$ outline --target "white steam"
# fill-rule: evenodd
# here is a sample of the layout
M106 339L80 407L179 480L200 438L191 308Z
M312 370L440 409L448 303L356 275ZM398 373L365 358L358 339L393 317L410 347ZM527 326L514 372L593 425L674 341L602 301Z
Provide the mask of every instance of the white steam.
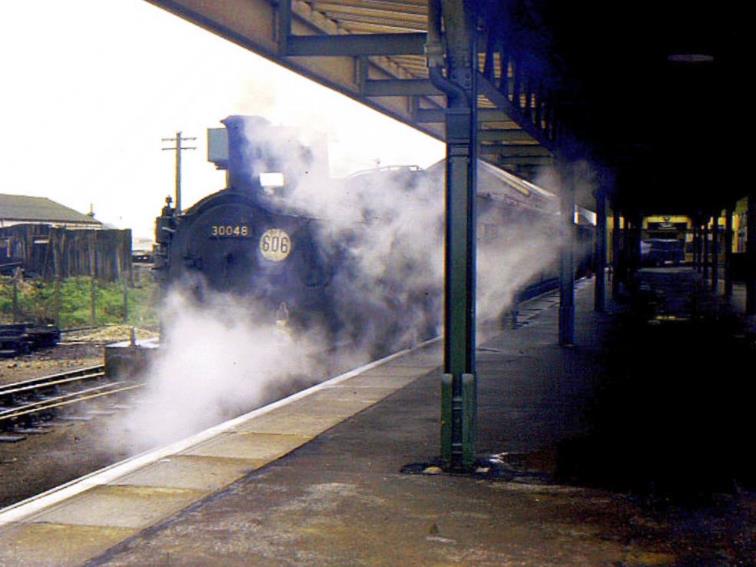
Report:
M200 305L181 290L175 289L166 298L163 319L165 337L158 356L142 378L146 385L135 406L114 429L120 442L125 431L131 443L141 449L181 438L236 415L284 393L296 381L311 381L324 371L314 357L323 348L304 336L295 337L283 326L255 324L255 308L247 302L240 306L239 299L224 295L216 295Z
M356 175L343 180L329 180L299 185L288 199L304 214L320 219L318 236L324 247L343 251L342 268L335 273L331 284L339 290L337 297L339 312L347 314L343 334L350 338L358 337L358 347L368 353L392 351L440 333L441 295L443 272L443 200L439 198L439 188L420 175L405 168L395 171L386 171L373 175Z
M404 168L334 181L313 165L313 153L291 151L291 136L283 142L267 139L255 145L256 136L275 133L275 128L254 129L255 123L234 122L237 134L245 134L252 142L242 150L258 168L278 164L286 176L287 187L263 197L269 204L313 218L325 259L338 261L329 283L342 324L337 343L350 342L348 357L331 350L333 337L327 330L308 329L306 335L295 336L275 325L255 323L271 319L269 315L262 316L249 298L221 294L212 298L206 294L201 305L179 290L172 291L165 303L162 354L145 376L148 385L144 400L123 422L142 447L187 435L261 403L289 388L293 381L319 381L335 368L358 364L442 332L444 248L444 193L443 174L427 175ZM493 206L479 207L478 234L478 314L480 322L496 320L508 309L517 291L553 269L559 246L553 197L521 187L518 200L492 200ZM248 168L246 185L253 189L255 169ZM277 154L267 161L258 149ZM533 212L545 202L546 213ZM330 357L330 368L322 363Z
M540 224L517 223L505 228L500 236L488 242L479 242L477 270L478 279L476 305L479 325L499 320L511 306L517 293L523 290L526 286L555 275L555 263L558 257L559 241L553 237L553 232L545 220Z

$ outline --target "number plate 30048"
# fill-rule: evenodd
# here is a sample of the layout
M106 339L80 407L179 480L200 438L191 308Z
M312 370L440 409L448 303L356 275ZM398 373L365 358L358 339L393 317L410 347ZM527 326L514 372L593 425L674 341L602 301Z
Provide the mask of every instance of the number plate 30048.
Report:
M231 225L214 225L216 224L210 226L210 236L217 238L248 238L252 235L248 225L239 224Z

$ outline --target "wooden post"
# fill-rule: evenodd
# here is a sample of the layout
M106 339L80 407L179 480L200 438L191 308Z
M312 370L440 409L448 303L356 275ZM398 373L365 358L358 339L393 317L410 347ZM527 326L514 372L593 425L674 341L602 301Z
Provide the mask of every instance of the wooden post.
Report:
M182 141L191 141L196 140L196 137L182 137L182 132L180 131L176 133L176 138L163 138L162 141L167 142L176 142L175 146L161 149L164 150L175 151L175 205L176 215L181 214L181 152L185 150L193 150L197 147L187 147L181 145Z
M12 302L13 316L13 321L14 323L19 321L20 310L19 309L18 286L21 275L21 271L20 267L16 267L12 280L13 290Z
M96 323L96 261L95 238L94 231L91 231L89 237L90 282L90 323L95 326Z
M126 277L122 277L123 287L123 322L128 324L129 315L128 292L128 280Z
M63 258L66 234L64 230L57 231L53 230L50 233L50 245L53 250L53 267L55 280L54 297L54 317L56 326L62 327L62 318L61 314L62 306L62 296Z

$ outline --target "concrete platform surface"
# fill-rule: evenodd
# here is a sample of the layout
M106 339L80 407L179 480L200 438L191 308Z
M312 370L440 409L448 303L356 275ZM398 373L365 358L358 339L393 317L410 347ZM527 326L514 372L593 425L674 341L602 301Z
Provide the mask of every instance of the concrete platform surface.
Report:
M503 463L499 479L482 469L471 475L450 475L428 466L439 452L440 352L436 344L232 425L218 434L164 456L0 529L0 565L276 565L349 566L356 565L607 566L753 565L753 499L746 419L724 417L710 402L744 415L746 397L736 374L715 385L695 353L711 343L706 332L724 336L714 323L681 335L685 342L671 344L680 329L614 314L593 314L590 282L578 286L577 348L556 347L556 309L552 297L528 306L528 324L484 342L479 351L479 452L499 455ZM723 339L713 347L723 364L750 361L753 353ZM403 466L420 463L423 474L402 473ZM685 375L670 377L670 368ZM708 429L699 426L705 414ZM674 354L663 360L669 346Z

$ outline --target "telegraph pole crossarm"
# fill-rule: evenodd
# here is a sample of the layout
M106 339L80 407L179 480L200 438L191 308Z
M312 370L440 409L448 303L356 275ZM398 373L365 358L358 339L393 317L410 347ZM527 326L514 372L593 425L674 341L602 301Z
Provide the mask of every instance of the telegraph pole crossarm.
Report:
M185 150L194 150L198 148L191 146L182 146L182 142L191 141L195 141L197 137L182 137L182 132L179 130L174 138L162 138L161 141L166 142L175 142L174 146L160 148L164 151L175 151L175 210L177 215L181 213L181 152Z

